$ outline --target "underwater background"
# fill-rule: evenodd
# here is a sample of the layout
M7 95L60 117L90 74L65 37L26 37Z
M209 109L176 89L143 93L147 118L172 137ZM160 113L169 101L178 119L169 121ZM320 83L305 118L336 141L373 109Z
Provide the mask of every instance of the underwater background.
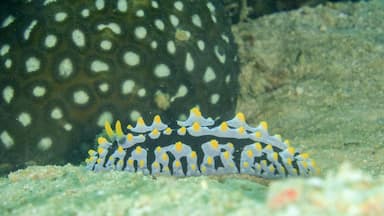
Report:
M305 6L289 12L285 11L252 19L246 19L231 26L237 44L241 70L238 87L236 111L243 111L251 124L267 119L271 130L291 139L295 146L308 152L321 169L321 176L307 179L292 179L261 183L251 178L238 176L214 177L203 176L190 178L158 177L154 178L133 173L113 172L100 173L84 172L83 166L34 166L15 172L0 180L0 189L5 198L0 203L0 210L6 215L35 213L41 215L51 214L54 208L59 215L75 214L94 215L118 214L129 215L172 214L176 215L187 212L192 214L251 215L256 211L268 214L285 214L292 215L305 214L330 215L381 215L384 211L383 164L384 112L383 91L384 75L383 70L384 42L382 38L384 30L384 2L380 0L334 3L330 2L311 7ZM12 159L2 161L6 168ZM7 156L7 152L2 149L1 155Z

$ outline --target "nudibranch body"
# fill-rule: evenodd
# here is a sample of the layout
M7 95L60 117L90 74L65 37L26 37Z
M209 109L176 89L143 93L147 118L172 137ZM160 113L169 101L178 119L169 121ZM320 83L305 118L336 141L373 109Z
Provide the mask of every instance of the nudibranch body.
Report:
M315 161L310 159L308 153L302 153L291 146L288 140L283 141L280 135L270 136L267 130L267 123L263 121L255 128L246 123L244 114L238 113L233 119L219 123L210 118L204 118L197 107L190 110L189 117L184 121L177 121L178 128L171 128L162 122L160 116L156 115L149 126L140 117L135 126L127 125L128 133L124 132L120 121L117 121L113 130L109 122L105 122L105 136L100 136L97 141L98 145L97 150L89 150L89 156L86 160L86 167L90 170L98 171L109 170L122 170L130 172L140 172L153 175L161 174L179 176L187 176L241 173L268 178L275 178L289 176L307 176L317 172Z

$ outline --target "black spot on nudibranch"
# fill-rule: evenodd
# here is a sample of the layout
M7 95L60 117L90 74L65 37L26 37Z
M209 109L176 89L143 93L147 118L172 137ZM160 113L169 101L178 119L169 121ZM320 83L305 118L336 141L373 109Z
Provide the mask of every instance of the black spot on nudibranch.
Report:
M234 113L238 89L237 77L239 70L231 29L221 2L217 0L188 1L132 0L109 1L105 0L55 1L32 1L10 0L0 2L0 122L0 163L4 162L18 164L30 160L43 163L79 162L87 148L91 141L106 121L120 119L126 122L135 121L141 114L146 121L152 114L161 114L165 120L176 120L180 117L185 117L185 110L197 105L206 113L212 117L229 117Z

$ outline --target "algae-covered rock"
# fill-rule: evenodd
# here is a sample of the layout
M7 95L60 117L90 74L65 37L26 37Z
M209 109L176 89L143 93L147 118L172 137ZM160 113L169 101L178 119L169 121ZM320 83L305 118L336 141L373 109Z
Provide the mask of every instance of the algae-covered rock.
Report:
M221 178L204 176L198 177L178 178L162 176L157 177L145 176L141 174L116 171L104 172L97 172L88 171L83 167L77 167L70 165L63 166L34 166L9 174L7 179L3 178L0 181L0 187L2 198L0 202L0 213L6 215L179 215L183 214L206 215L221 215L230 213L239 214L249 214L259 210L266 194L266 187L246 179L226 177Z
M240 100L237 109L242 111L248 116L252 116L255 122L266 119L269 123L272 133L281 133L283 137L291 138L294 145L305 151L309 151L319 166L326 170L337 166L346 159L369 173L377 174L384 173L384 125L384 39L384 1L374 0L369 2L329 4L312 8L307 7L288 13L281 13L259 18L253 22L241 24L234 28L239 46L242 65Z
M225 176L205 176L181 178L162 176L153 177L140 174L117 171L97 172L88 171L82 166L78 167L70 165L64 166L34 166L9 174L8 178L0 178L0 189L1 193L0 208L0 215L130 215L255 215L255 213L263 215L383 215L384 211L384 176L375 178L359 170L353 169L349 165L344 165L336 172L331 172L324 178L318 177L283 179L272 182L270 188L239 175Z
M268 193L267 206L274 214L290 212L296 212L296 215L383 215L384 211L384 177L373 178L368 174L358 170L354 169L347 163L341 165L337 172L329 172L327 176L323 179L314 177L309 179L291 179L287 181L281 181L272 184Z

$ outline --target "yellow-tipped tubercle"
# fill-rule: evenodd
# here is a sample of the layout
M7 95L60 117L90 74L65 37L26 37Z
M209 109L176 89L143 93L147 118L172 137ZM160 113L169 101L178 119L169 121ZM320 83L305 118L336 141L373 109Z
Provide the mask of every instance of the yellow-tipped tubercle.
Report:
M111 139L114 135L113 129L112 129L110 124L107 120L104 125L105 130L107 134Z
M137 126L144 126L145 124L144 119L141 117L140 116L137 120Z
M197 132L200 130L200 124L198 122L194 122L192 125L193 130Z
M179 141L175 143L175 148L177 152L181 152L183 148L183 146L182 142Z
M242 122L245 122L245 116L242 112L238 112L236 115L236 118Z
M220 125L221 132L222 130L224 132L228 130L228 126L227 122L222 122Z
M245 128L243 127L239 127L238 130L239 135L240 134L244 134L245 132Z
M135 150L137 154L141 154L142 150L141 146L137 146Z
M268 129L268 123L265 121L261 121L260 124L261 128L262 128L267 131Z
M190 112L194 114L195 116L200 117L201 117L201 113L198 107L194 107L193 110L192 108Z
M102 137L99 137L97 140L98 144L100 145L104 144L108 142L106 138Z
M115 130L118 137L122 137L124 134L122 130L121 124L119 120L117 120L115 124Z
M159 133L158 129L155 128L152 130L152 134L155 136L159 135Z
M128 141L132 141L133 139L133 135L130 133L128 133L126 137Z
M214 149L218 149L219 145L218 141L216 139L212 139L210 142L212 148Z
M153 122L157 124L161 123L161 117L158 115L156 115L153 120Z

